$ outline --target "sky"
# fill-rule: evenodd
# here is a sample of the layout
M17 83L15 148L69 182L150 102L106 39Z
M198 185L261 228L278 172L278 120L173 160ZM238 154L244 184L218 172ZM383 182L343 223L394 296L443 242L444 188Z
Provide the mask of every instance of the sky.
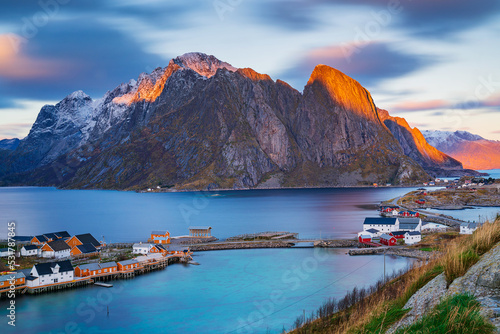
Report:
M467 0L300 0L290 1L268 0L204 0L178 1L154 0L133 1L129 0L42 0L38 1L19 0L3 3L0 15L0 138L26 137L42 105L56 103L74 91L82 90L94 99L102 97L105 92L159 66L166 67L170 59L188 52L201 52L212 55L237 67L247 67L285 81L301 92L316 64L325 64L336 68L357 80L370 91L377 106L388 111L393 116L405 117L410 124L422 130L469 131L489 139L500 140L500 0L471 1Z

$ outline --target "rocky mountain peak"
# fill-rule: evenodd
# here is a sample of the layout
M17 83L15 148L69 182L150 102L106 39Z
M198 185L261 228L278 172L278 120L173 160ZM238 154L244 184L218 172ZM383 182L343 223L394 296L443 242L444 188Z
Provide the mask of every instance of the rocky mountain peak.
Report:
M329 66L320 64L315 67L307 83L306 88L311 87L321 87L326 90L328 94L337 105L341 106L344 110L348 110L359 115L363 115L368 118L380 122L375 105L370 93L358 82L340 71Z
M218 59L214 56L198 52L189 52L191 53L186 53L171 60L170 62L178 65L183 68L189 68L193 70L202 76L209 78L217 73L217 69L224 68L234 73L237 69L230 64L222 61Z

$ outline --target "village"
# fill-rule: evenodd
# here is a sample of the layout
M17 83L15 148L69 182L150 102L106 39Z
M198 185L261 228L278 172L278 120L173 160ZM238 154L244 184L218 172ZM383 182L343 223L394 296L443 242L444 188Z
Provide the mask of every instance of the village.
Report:
M7 248L0 249L0 258L14 257L28 263L34 262L31 267L23 268L18 264L9 266L10 271L4 271L0 277L0 297L8 293L33 294L91 284L98 285L111 288L112 284L102 282L110 280L128 278L154 270L162 269L173 263L180 262L197 264L192 261L192 253L189 248L179 243L173 244L169 231L152 231L147 243L136 243L124 249L111 249L106 253L113 254L117 257L117 261L104 261L103 251L107 246L104 241L99 241L90 233L75 235L71 236L67 231L54 232L28 237L13 237L17 245L22 246L19 251ZM191 227L189 236L181 237L185 239L211 239L211 227Z

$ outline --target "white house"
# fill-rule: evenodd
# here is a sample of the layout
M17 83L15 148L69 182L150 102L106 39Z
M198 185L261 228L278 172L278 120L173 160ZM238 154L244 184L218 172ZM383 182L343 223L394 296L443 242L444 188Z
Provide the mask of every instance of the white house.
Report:
M133 245L133 249L132 253L135 254L148 254L153 246L153 244L147 243L136 243Z
M460 234L473 234L473 233L480 225L477 223L461 223L460 228Z
M70 257L71 253L71 248L64 240L58 239L59 240L52 241L43 245L41 249L41 251L42 257L47 258L55 258L59 259L63 258Z
M409 231L405 233L404 241L405 239L405 244L409 244L409 245L417 243L421 241L421 233L418 231Z
M74 278L74 270L70 260L63 261L46 263L42 263L34 265L30 273L26 278L27 286L30 287L37 287L45 285L60 283L71 282Z
M21 249L21 256L35 256L39 255L39 249L37 245L24 245Z
M417 231L421 232L422 228L422 220L419 218L399 218L399 230L410 231Z
M364 220L363 226L363 231L367 231L371 229L375 229L378 230L379 234L387 233L397 231L399 230L399 218L389 218L369 217Z

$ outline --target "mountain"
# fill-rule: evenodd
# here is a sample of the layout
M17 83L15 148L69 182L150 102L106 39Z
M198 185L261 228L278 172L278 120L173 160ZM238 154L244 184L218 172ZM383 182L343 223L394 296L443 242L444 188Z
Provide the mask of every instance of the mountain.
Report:
M448 176L477 175L473 170L463 170L462 163L456 159L442 152L430 144L423 135L417 128L411 128L404 118L390 116L386 110L379 109L380 116L384 123L401 145L405 154L421 165L428 173L434 177L441 176Z
M491 169L500 169L500 141L487 140L480 136L464 131L439 131L427 130L422 132L424 136L431 145L462 162L465 168L484 170Z
M200 53L188 53L171 60L166 68L158 68L148 74L142 73L139 78L120 85L96 101L81 91L74 92L54 106L48 105L42 108L29 134L14 151L10 151L0 165L0 179L3 185L25 184L48 185L71 188L141 189L159 186L180 189L200 189L364 185L379 183L406 184L430 179L424 168L439 168L461 172L460 164L425 145L425 150L433 152L426 159L412 154L390 130L369 92L356 81L337 70L324 65L316 66L302 93L280 80L274 80L249 68L236 68L214 57Z
M14 139L6 139L0 140L0 150L6 150L11 151L16 149L20 142L21 141L17 138L12 138Z

